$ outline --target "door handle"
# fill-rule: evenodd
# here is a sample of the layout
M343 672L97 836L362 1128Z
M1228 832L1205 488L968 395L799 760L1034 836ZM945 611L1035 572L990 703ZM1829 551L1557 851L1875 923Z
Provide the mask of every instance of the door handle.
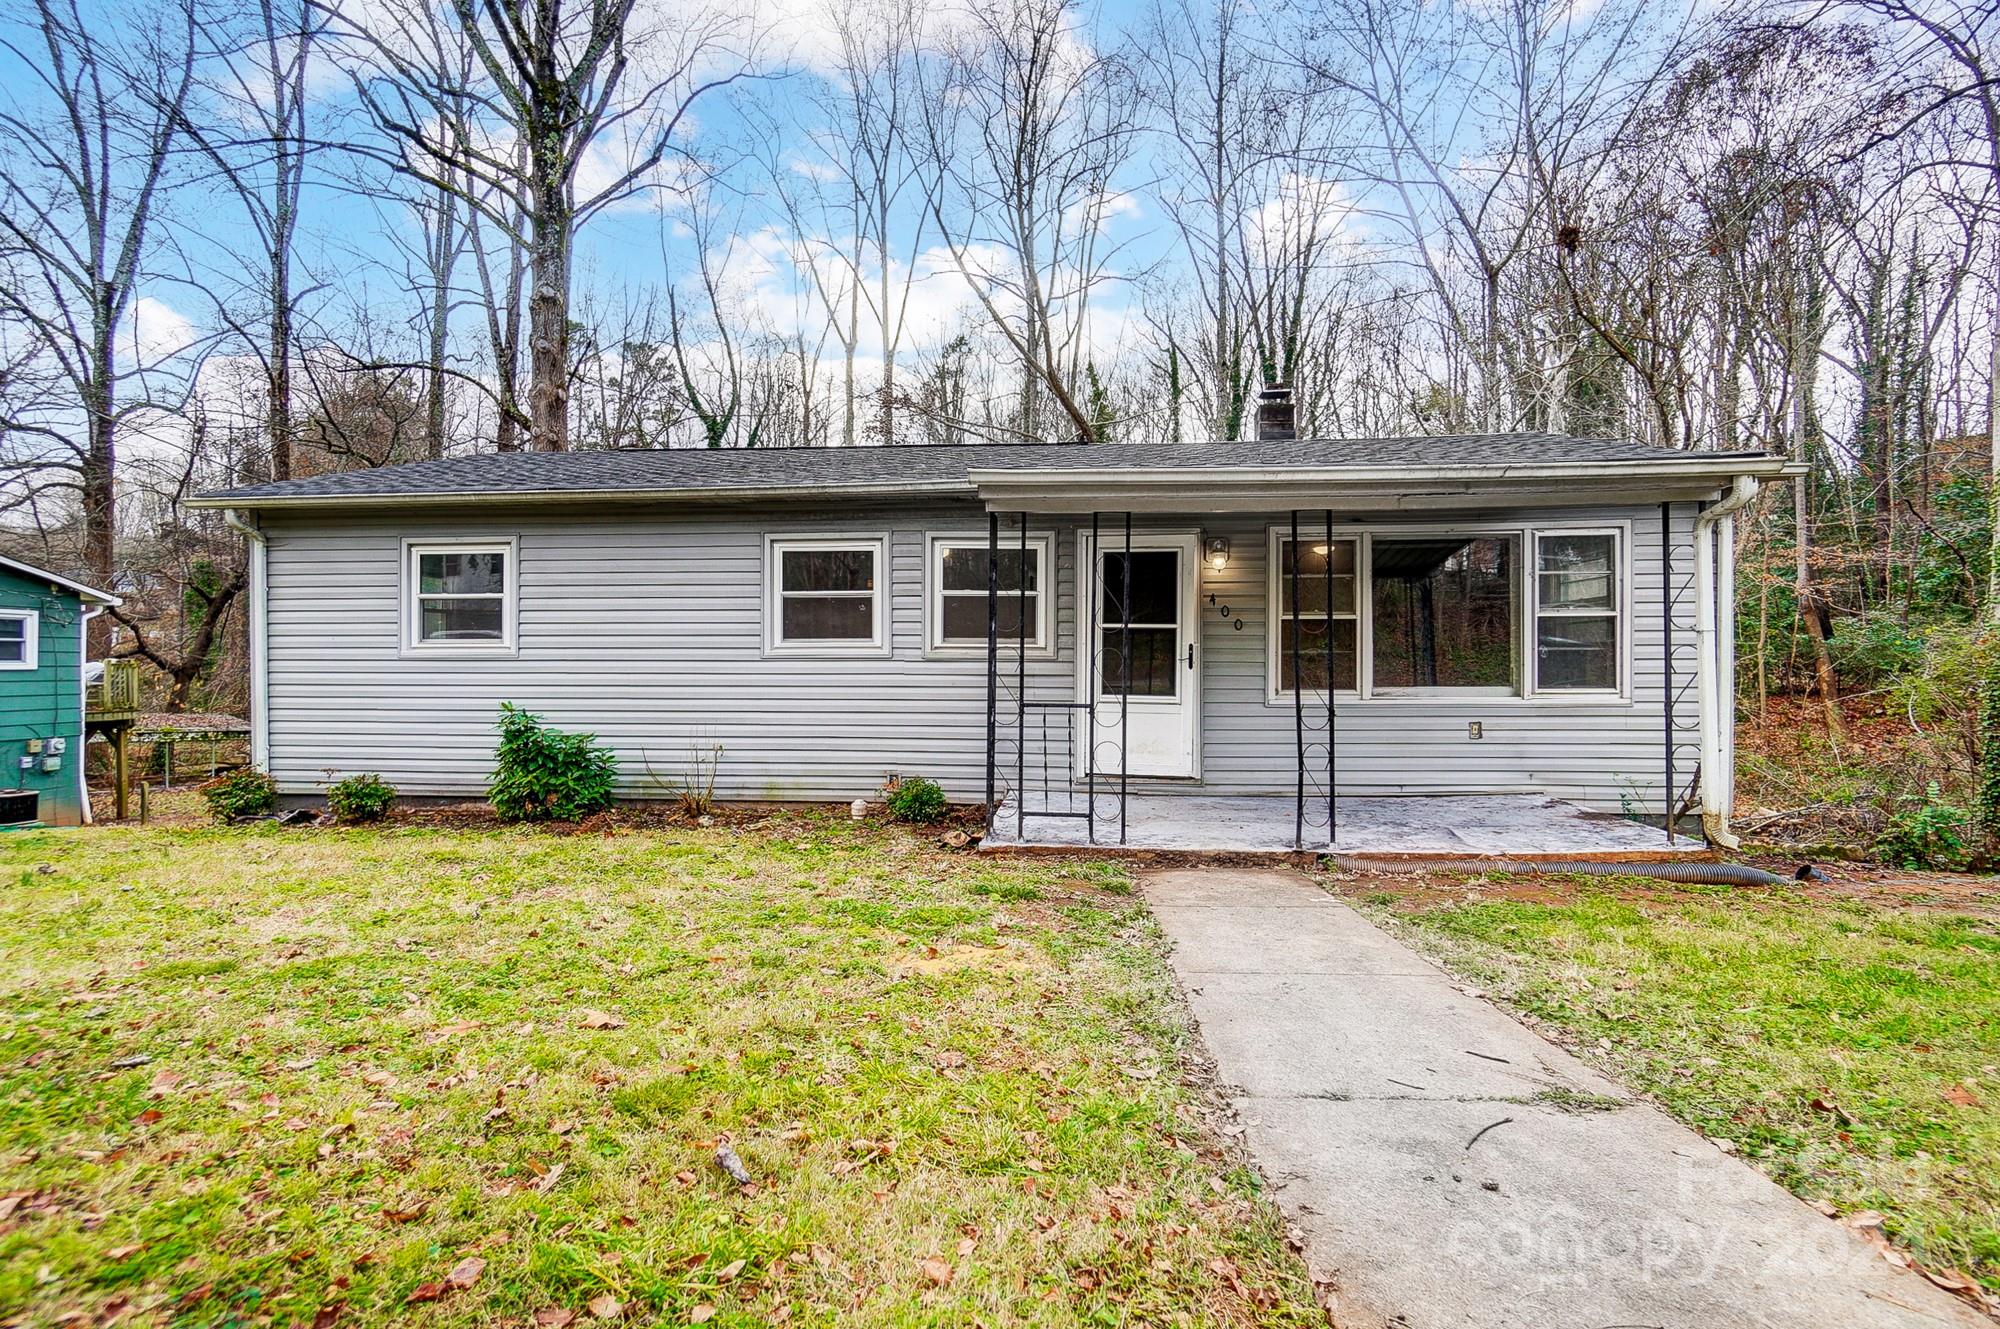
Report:
M1191 671L1194 667L1195 645L1190 641L1187 648L1187 666Z

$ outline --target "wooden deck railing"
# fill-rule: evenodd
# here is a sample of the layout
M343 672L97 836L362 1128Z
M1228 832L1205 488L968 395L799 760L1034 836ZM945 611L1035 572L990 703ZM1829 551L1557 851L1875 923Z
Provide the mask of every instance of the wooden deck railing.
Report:
M139 661L127 659L106 661L102 677L88 685L86 696L86 718L91 722L127 720L136 718L142 707L141 675Z

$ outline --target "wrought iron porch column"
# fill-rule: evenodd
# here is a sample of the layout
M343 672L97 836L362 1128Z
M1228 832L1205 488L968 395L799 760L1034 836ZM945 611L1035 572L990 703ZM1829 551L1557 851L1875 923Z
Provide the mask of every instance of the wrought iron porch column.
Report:
M1128 509L1124 515L1124 550L1121 598L1121 647L1119 844L1126 844L1129 798L1129 704L1132 681L1131 630L1133 546L1132 512Z
M993 833L997 820L997 802L998 636L998 571L1000 515L992 511L989 516L987 611L987 679L986 740L986 829L989 836Z
M1326 697L1328 812L1328 849L1332 849L1336 838L1337 822L1336 705L1335 701L1336 679L1334 574L1333 561L1334 535L1332 509L1324 511L1326 534L1326 550L1324 566L1324 607L1326 618ZM1357 631L1357 670L1359 641ZM1358 595L1358 576L1355 583Z
M1026 715L1028 700L1026 677L1027 634L1025 585L1028 541L1028 512L1024 509L1020 515L1020 561L1017 570L1017 585L1020 589L1017 598L1017 689L1019 720L1018 728L1016 797L1017 801L1017 834L1025 844L1026 789L1025 775L1027 738ZM1044 713L1044 769L1046 773L1046 713Z
M1291 677L1295 728L1295 820L1294 849L1302 849L1305 812L1305 736L1303 714L1303 685L1299 566L1300 560L1298 510L1290 512L1290 546L1291 560L1288 572L1290 596L1289 624L1291 632L1293 670ZM1280 642L1280 673L1282 682L1283 646Z
M1661 562L1663 717L1664 764L1663 817L1669 847L1675 843L1674 822L1676 721L1673 675L1674 630L1673 615L1673 539L1671 502L1662 502L1661 507Z

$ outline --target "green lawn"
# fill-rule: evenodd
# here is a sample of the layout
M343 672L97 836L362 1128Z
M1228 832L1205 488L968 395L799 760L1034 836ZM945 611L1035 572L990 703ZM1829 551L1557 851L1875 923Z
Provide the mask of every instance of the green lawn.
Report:
M1792 1190L1848 1213L1879 1210L1889 1235L1932 1269L1959 1269L2000 1290L2000 927L1988 919L1722 890L1675 893L1636 883L1575 884L1554 903L1442 896L1433 889L1393 896L1365 884L1342 887L1378 916L1504 1001L1567 1033L1583 1052L1711 1137L1726 1139Z
M1249 1172L1219 1146L1177 1064L1189 1036L1152 927L1115 868L993 863L933 849L931 838L801 816L753 829L570 835L484 830L91 830L0 835L0 1321L27 1322L540 1324L603 1319L712 1324L1322 1324L1306 1274ZM714 1162L718 1142L734 1147L753 1179L741 1187Z

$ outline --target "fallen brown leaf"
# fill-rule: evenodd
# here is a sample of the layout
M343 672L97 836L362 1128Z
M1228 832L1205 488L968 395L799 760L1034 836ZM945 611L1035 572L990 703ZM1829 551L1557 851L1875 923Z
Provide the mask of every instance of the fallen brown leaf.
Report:
M580 1022L580 1027L593 1030L607 1030L623 1028L627 1023L622 1017L600 1010L586 1009Z
M566 1329L577 1317L576 1311L565 1308L551 1307L536 1311L533 1322L544 1329Z
M311 1323L313 1329L330 1329L340 1320L345 1310L345 1302L336 1300L325 1304L316 1310Z
M712 1305L704 1303L694 1307L689 1316L689 1323L694 1324L702 1324L712 1319L716 1312L716 1308Z
M926 1280L939 1287L949 1286L954 1274L954 1270L951 1264L939 1256L930 1256L923 1260L920 1267Z
M479 1280L486 1266L486 1260L479 1257L467 1257L454 1266L446 1276L446 1282L451 1288L462 1289L471 1287Z
M623 1313L622 1302L606 1292L590 1300L587 1307L593 1317L602 1320L618 1319Z
M444 1285L438 1282L419 1284L406 1298L406 1304L416 1304L437 1301L445 1291Z
M1947 1102L1963 1107L1983 1107L1982 1099L1970 1088L1963 1085L1954 1085L1943 1091L1943 1096Z

